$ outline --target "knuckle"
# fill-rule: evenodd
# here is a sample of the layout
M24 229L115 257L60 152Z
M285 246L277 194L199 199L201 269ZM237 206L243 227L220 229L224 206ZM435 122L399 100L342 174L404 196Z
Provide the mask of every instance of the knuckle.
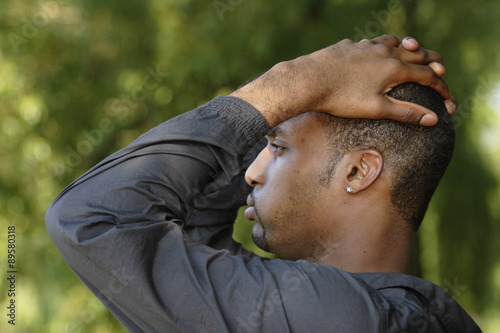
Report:
M351 39L347 38L346 38L334 44L327 48L327 49L331 51L340 49L340 50L349 48L354 42Z
M348 45L353 44L353 40L349 38L346 38L337 43L337 45Z
M436 83L438 84L431 84L430 86L442 96L445 98L451 97L450 96L449 89L445 82L441 80L440 80Z
M397 72L399 73L400 75L404 68L404 65L402 61L398 59L394 58L387 58L385 62L385 68L390 71Z
M387 57L391 55L392 55L392 51L393 49L389 46L385 44L375 44L373 47L375 52L380 56Z
M445 83L444 82L434 71L431 67L426 66L424 69L425 71L424 81L426 85L431 85L433 84L441 86Z
M414 113L411 109L407 108L402 112L402 113L400 118L402 123L412 123L414 119Z
M395 42L399 40L397 37L391 34L385 34L381 36L382 38L383 39L388 41Z
M373 40L367 39L363 39L359 41L359 44L367 45L371 45L375 43Z
M385 34L378 37L371 39L375 42L378 43L382 43L397 44L399 41L399 39L393 35L389 34Z
M427 64L431 62L435 62L442 63L443 60L441 55L437 52L424 49L420 48L418 51L418 55L419 55L421 61Z
M280 73L284 74L293 72L294 68L294 63L291 61L283 61L274 65L272 69L273 70L278 73Z

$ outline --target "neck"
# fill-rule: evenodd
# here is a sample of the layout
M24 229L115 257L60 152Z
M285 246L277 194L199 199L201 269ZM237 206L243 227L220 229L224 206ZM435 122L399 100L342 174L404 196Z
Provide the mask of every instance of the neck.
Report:
M322 246L324 249L316 259L316 263L325 264L342 269L349 272L391 272L408 274L412 243L414 232L405 220L400 219L394 220L394 214L390 217L385 214L379 214L363 211L363 216L357 216L346 224L350 229L345 231L341 237L337 237L326 246Z

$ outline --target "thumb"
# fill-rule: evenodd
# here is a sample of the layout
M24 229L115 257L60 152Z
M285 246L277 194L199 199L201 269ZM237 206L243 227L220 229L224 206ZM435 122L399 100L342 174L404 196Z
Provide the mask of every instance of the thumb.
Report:
M438 120L437 115L430 110L422 106L409 102L397 100L391 97L387 96L388 102L386 110L386 118L401 122L401 123L424 126L432 126L436 124Z

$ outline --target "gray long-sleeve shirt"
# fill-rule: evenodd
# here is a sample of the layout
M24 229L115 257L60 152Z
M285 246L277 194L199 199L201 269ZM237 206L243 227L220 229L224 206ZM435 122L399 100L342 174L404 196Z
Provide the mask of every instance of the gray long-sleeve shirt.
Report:
M104 160L66 188L53 202L46 215L47 228L57 247L68 264L89 288L131 332L147 332L475 332L480 330L461 307L440 287L418 278L396 273L372 273L352 274L330 266L316 264L305 261L270 260L251 255L232 239L233 224L238 208L243 205L251 188L243 180L244 171L262 147L258 143L268 130L267 123L260 113L244 101L233 97L219 97L205 105L161 124L139 138L129 146Z

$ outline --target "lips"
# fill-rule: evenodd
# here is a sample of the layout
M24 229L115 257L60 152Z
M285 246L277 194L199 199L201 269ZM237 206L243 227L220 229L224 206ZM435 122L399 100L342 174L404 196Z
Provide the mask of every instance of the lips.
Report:
M252 193L248 195L247 198L247 205L251 207L255 206L254 205L253 200Z
M250 220L255 220L256 214L255 216L255 211L253 199L250 193L247 198L247 204L249 207L245 210L244 214L247 219Z
M248 207L245 211L244 213L245 217L249 220L255 220L255 211L254 207Z

